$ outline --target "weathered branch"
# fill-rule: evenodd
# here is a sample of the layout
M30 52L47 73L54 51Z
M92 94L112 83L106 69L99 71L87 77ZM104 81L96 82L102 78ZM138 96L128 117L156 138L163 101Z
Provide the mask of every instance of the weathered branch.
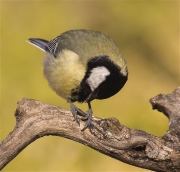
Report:
M163 137L157 137L143 131L131 129L121 124L117 119L113 118L101 119L102 118L93 117L92 123L90 127L84 131L81 131L85 123L82 120L80 128L74 120L70 111L51 105L34 100L24 98L24 99L18 102L18 106L15 113L16 121L16 125L13 131L9 134L5 140L0 143L0 169L2 169L16 156L27 146L32 142L41 137L49 135L54 135L64 137L86 145L102 153L129 164L139 167L156 171L164 171L173 172L180 171L180 98L180 86L172 94L164 95L161 94L151 99L150 101L154 109L164 113L169 118L170 122L169 129Z

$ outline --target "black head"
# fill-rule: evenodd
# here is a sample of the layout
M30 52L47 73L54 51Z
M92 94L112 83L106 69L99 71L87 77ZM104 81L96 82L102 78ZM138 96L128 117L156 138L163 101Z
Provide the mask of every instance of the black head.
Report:
M127 81L128 75L123 75L121 72L121 68L117 65L107 56L98 56L89 60L87 67L86 73L81 83L80 87L74 90L72 90L72 97L76 97L78 99L73 101L85 102L83 101L89 102L93 100L94 99L105 99L110 97L117 93L117 92L121 90L121 89Z

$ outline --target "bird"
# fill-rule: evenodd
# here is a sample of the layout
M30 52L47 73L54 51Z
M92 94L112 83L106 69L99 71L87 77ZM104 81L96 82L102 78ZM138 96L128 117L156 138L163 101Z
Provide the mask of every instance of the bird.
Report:
M70 109L75 120L80 126L80 119L86 121L85 125L82 130L83 131L91 125L93 111L91 106L91 102L95 99L100 99L98 100L106 99L114 95L120 91L125 84L128 79L128 71L127 64L125 60L119 50L116 44L111 37L106 34L99 31L83 29L77 29L73 30L69 30L64 32L50 41L44 39L36 38L30 38L26 41L35 46L45 52L45 55L43 63L43 71L44 75L47 80L49 85L56 93L56 94L65 99L70 103ZM76 106L75 107L74 102L84 103L88 103L88 110L84 112Z

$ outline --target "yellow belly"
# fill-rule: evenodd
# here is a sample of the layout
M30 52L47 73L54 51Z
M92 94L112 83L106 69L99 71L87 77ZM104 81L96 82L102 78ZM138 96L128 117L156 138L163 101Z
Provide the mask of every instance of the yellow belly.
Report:
M48 81L49 84L52 89L60 96L66 99L68 99L69 98L71 94L71 90L75 88L80 85L81 82L84 77L85 73L85 68L80 61L79 56L75 53L69 50L63 50L58 56L57 58L54 58L51 54L47 53L45 58L44 61L44 75Z

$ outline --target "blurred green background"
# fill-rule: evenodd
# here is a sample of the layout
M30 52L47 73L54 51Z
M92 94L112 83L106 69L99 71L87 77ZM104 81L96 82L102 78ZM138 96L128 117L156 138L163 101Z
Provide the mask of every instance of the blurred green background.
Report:
M1 1L1 72L1 81L0 136L1 142L12 131L16 123L14 114L18 101L25 97L39 100L47 103L57 105L69 109L69 104L64 100L56 95L49 87L42 73L42 60L45 53L25 42L29 37L37 37L47 39L51 39L68 30L82 28L102 31L111 36L117 44L120 50L127 62L129 70L129 79L124 88L116 95L106 100L100 101L96 100L92 102L94 114L102 118L115 117L119 119L121 123L131 128L143 130L150 133L158 136L162 136L168 128L168 121L164 115L158 112L152 110L149 99L160 93L171 93L175 88L179 86L180 62L179 39L179 13L180 7L178 1L139 1L135 0L121 1L43 1ZM120 162L73 141L58 137L54 137L49 136L37 140L26 148L11 162L2 171L109 171L149 171L143 169L134 167ZM85 111L88 105L77 105Z

